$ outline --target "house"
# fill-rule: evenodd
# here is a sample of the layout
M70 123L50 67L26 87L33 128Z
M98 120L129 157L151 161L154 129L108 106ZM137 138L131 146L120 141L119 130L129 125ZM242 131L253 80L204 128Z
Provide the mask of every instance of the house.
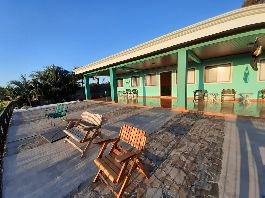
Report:
M90 99L89 79L96 75L99 76L110 76L111 92L112 101L118 101L118 92L128 89L137 89L139 97L147 98L150 97L162 97L177 98L177 108L182 109L187 109L187 100L193 98L193 91L203 89L210 93L221 93L222 89L236 89L236 99L240 98L242 93L249 93L250 98L254 100L259 100L260 96L260 90L265 89L265 52L258 60L258 70L253 70L251 66L253 46L257 37L264 51L265 47L265 3L253 6L239 9L198 23L162 36L105 58L74 70L75 74L83 74L86 82L85 88L86 94L86 98Z

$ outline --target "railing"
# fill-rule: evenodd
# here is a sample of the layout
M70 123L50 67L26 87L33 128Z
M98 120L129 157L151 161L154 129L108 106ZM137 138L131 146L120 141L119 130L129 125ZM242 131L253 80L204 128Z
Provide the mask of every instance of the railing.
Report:
M10 120L12 116L15 104L15 102L13 101L9 103L1 113L0 111L0 153L2 156L4 150L5 142L7 134L10 121Z

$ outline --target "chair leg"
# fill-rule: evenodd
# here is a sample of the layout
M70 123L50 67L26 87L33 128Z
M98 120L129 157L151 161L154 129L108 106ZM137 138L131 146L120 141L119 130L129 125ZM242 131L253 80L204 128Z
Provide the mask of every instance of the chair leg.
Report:
M92 138L87 144L84 150L82 151L81 158L84 157L86 151L92 143L92 142L94 138L92 136Z
M102 139L103 139L103 137L101 131L98 130L97 132L97 136Z
M128 174L125 178L123 183L117 196L117 198L121 198L123 194L128 183L132 173L134 170L136 166L135 162L134 161L133 165L130 170Z
M140 160L138 159L137 158L136 163L137 165L143 174L143 176L144 174L146 178L150 178L150 176L148 172L146 170L144 166Z
M102 171L100 170L99 170L95 177L93 181L93 183L96 183L97 182Z
M125 188L129 180L129 176L126 176L121 188L117 196L117 198L121 198L125 190Z
M67 140L66 139L69 139L69 136L66 136L65 141L64 139L64 143L67 143Z

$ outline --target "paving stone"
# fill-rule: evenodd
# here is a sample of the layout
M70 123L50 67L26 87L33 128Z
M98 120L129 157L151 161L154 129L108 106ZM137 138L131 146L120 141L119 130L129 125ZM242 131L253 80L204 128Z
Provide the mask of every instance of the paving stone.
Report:
M178 114L162 126L160 126L160 130L149 133L148 140L142 162L146 162L151 177L147 179L136 178L133 182L136 187L133 191L129 191L125 197L162 197L166 198L177 197L194 197L199 196L210 197L214 197L218 196L218 186L217 182L220 174L222 163L220 159L222 159L222 151L224 124L224 119L214 118L201 115L182 113L184 114ZM150 115L153 116L153 111Z

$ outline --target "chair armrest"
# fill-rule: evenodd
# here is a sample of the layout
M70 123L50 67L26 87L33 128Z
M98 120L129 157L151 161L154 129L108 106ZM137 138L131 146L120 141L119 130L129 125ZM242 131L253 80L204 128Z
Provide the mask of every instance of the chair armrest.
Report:
M134 152L128 152L118 156L115 158L118 162L123 162L127 160L140 154L141 154L142 151L138 151Z
M96 129L98 129L102 126L84 126L79 123L79 125L83 130L88 131Z
M76 119L78 118L74 119L62 119L65 121L69 123L70 122L76 122L80 120L81 119Z
M71 121L70 121L67 126L66 129L69 129L74 127L75 126L75 122Z
M106 149L108 144L112 142L114 145L116 141L116 144L119 139L120 138L114 138L112 139L107 139L96 142L93 144L98 144L102 145L102 147L98 155L98 158L101 158L103 155Z
M120 139L118 138L114 138L110 139L104 139L93 143L96 144L101 144L108 143L106 144L117 141L118 140Z

